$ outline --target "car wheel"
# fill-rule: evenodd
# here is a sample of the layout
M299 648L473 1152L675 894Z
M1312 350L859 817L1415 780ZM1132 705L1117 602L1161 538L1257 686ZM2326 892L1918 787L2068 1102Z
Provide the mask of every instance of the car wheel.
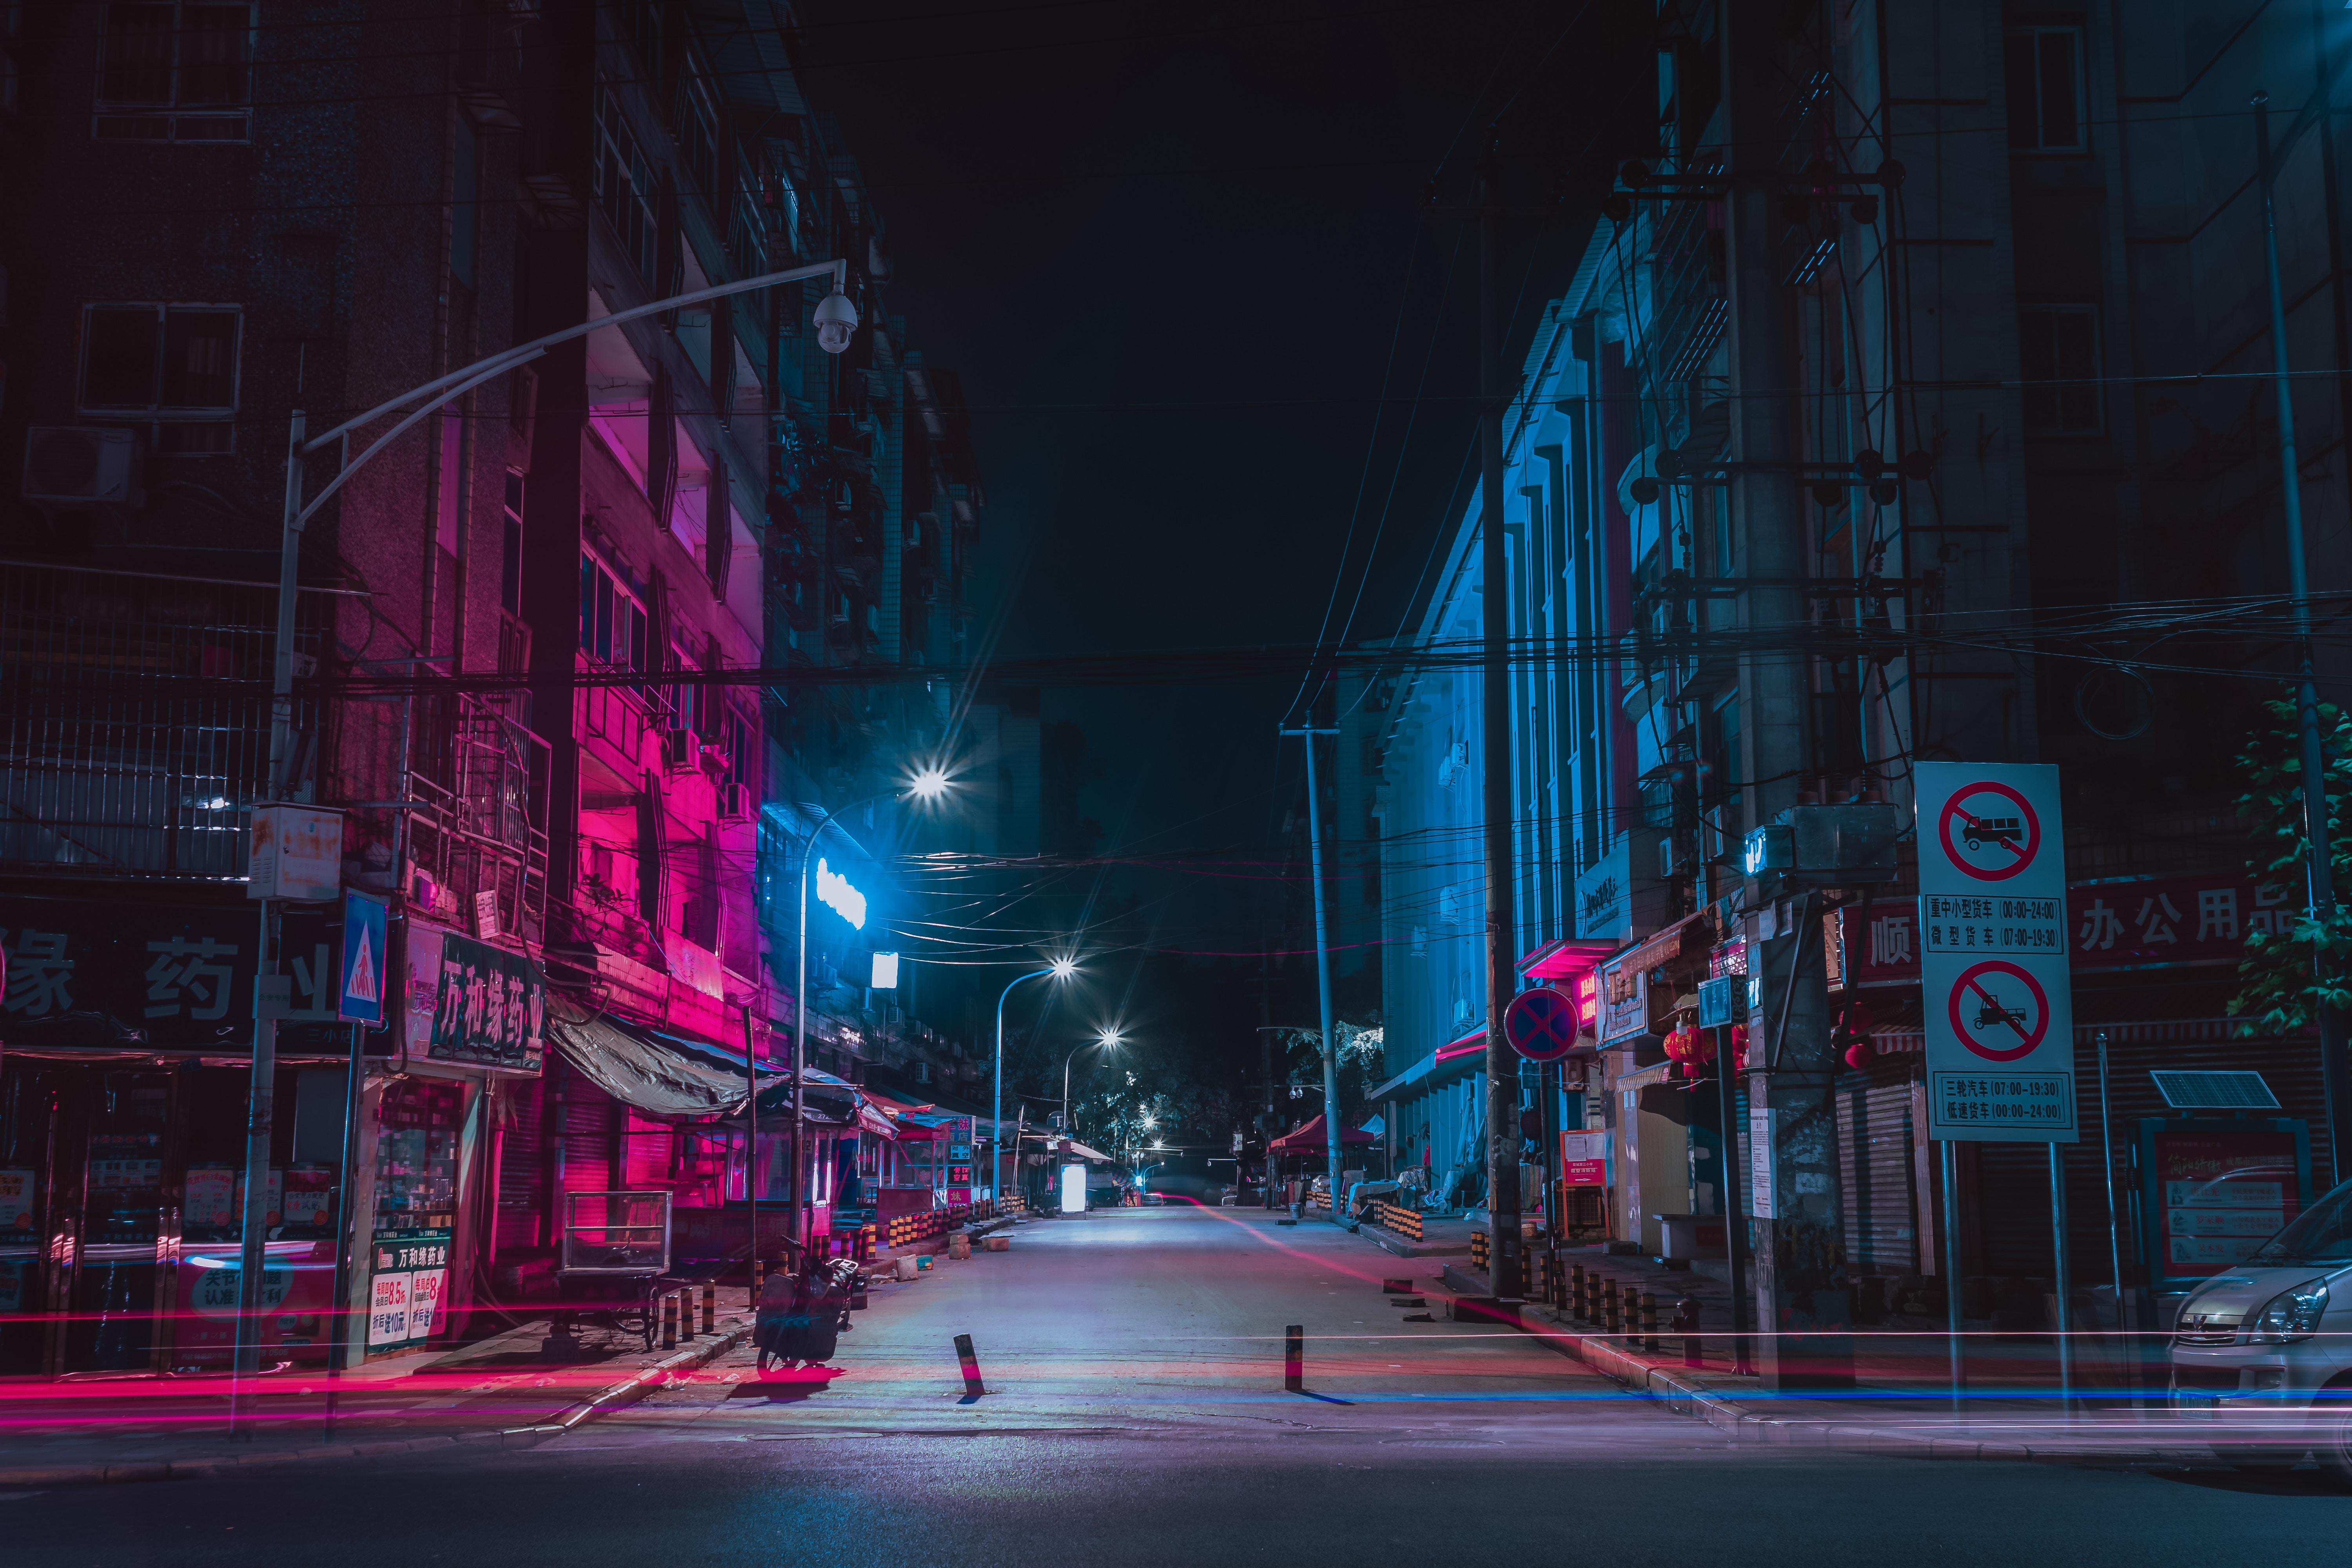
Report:
M2321 1392L2311 1429L2314 1454L2322 1470L2339 1486L2352 1489L2352 1388L2337 1387Z

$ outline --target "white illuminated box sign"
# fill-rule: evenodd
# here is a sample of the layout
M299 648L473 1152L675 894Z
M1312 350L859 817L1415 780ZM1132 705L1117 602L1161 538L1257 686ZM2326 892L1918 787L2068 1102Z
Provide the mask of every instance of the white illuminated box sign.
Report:
M899 953L877 952L873 954L871 989L896 989L898 984Z
M1073 1163L1062 1167L1060 1187L1060 1212L1066 1214L1085 1213L1087 1206L1087 1172L1084 1164Z

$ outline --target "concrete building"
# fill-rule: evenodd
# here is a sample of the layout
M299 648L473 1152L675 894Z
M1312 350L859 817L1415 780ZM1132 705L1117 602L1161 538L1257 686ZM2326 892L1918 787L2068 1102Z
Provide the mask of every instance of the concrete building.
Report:
M2137 1118L2165 1113L2145 1070L2157 1065L2256 1067L2307 1131L2325 1186L2319 1059L2308 1037L2249 1038L2223 1015L2246 922L2302 895L2250 877L2235 758L2288 668L2274 606L2285 576L2252 94L2273 93L2284 288L2314 585L2336 593L2352 566L2342 449L2348 359L2332 109L2347 24L2336 8L2093 4L2060 16L1983 4L1789 8L1681 0L1661 5L1658 121L1622 128L1625 171L1567 289L1545 307L1518 366L1503 429L1513 632L1546 650L1511 671L1518 956L1528 979L1590 984L1592 1038L1556 1111L1610 1135L1607 1181L1581 1224L1658 1249L1660 1214L1721 1215L1724 1140L1715 1060L1686 1068L1663 1050L1673 1030L1697 1025L1699 982L1763 967L1748 1037L1783 1070L1738 1085L1732 1141L1746 1170L1749 1088L1810 1135L1772 1164L1776 1219L1750 1219L1768 1312L1800 1239L1834 1264L1805 1282L1825 1331L1881 1311L1898 1280L1940 1275L1940 1185L1926 1134L1913 878L1811 906L1765 898L1738 862L1743 835L1797 804L1884 799L1907 810L1915 759L2057 763L2065 792L2078 1045L2107 1041L2119 1165ZM1479 675L1455 668L1482 605L1475 498L1448 529L1444 567L1368 736L1382 856L1383 993L1400 1157L1484 1165L1472 1037L1482 1037ZM2047 1274L2051 1205L2041 1150L1986 1143L1959 1149L1963 1276ZM2105 1176L2095 1137L2068 1150L2075 1279L2106 1278ZM2179 1282L2158 1215L2122 1219L2126 1284ZM1526 1143L1521 1155L1558 1172L1559 1152Z

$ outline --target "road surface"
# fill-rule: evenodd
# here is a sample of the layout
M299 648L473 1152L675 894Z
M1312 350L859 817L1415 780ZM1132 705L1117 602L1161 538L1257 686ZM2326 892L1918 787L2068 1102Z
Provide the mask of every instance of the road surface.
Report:
M6 1562L31 1565L622 1564L640 1568L826 1563L908 1564L1540 1563L2074 1564L2339 1559L2352 1535L2352 1503L2310 1470L2266 1478L2174 1463L1948 1463L1745 1445L1642 1400L1518 1334L1393 1304L1383 1280L1434 1276L1323 1224L1279 1226L1259 1211L1118 1210L1023 1226L1009 1255L982 1255L877 1293L824 1380L761 1384L746 1352L578 1433L527 1451L334 1463L233 1479L0 1495ZM1306 1329L1307 1390L1282 1389L1282 1330ZM950 1342L972 1334L988 1394L965 1394Z

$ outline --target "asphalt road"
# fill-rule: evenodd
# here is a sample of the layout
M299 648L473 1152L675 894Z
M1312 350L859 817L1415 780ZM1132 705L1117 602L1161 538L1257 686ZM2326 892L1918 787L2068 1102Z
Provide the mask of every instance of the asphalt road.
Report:
M761 1563L2133 1563L2340 1558L2352 1540L2352 1501L2308 1470L2263 1478L2174 1463L1960 1463L1734 1445L1708 1426L1640 1401L1521 1336L1392 1305L1382 1279L1434 1275L1322 1225L1279 1227L1261 1213L1124 1210L1022 1227L1011 1254L939 1265L932 1277L880 1290L824 1379L760 1383L746 1353L583 1431L529 1451L326 1465L224 1480L0 1495L0 1560L14 1564L620 1564L683 1568ZM1282 1329L1307 1329L1307 1393L1281 1389ZM950 1345L958 1331L973 1335L989 1393L965 1395Z

